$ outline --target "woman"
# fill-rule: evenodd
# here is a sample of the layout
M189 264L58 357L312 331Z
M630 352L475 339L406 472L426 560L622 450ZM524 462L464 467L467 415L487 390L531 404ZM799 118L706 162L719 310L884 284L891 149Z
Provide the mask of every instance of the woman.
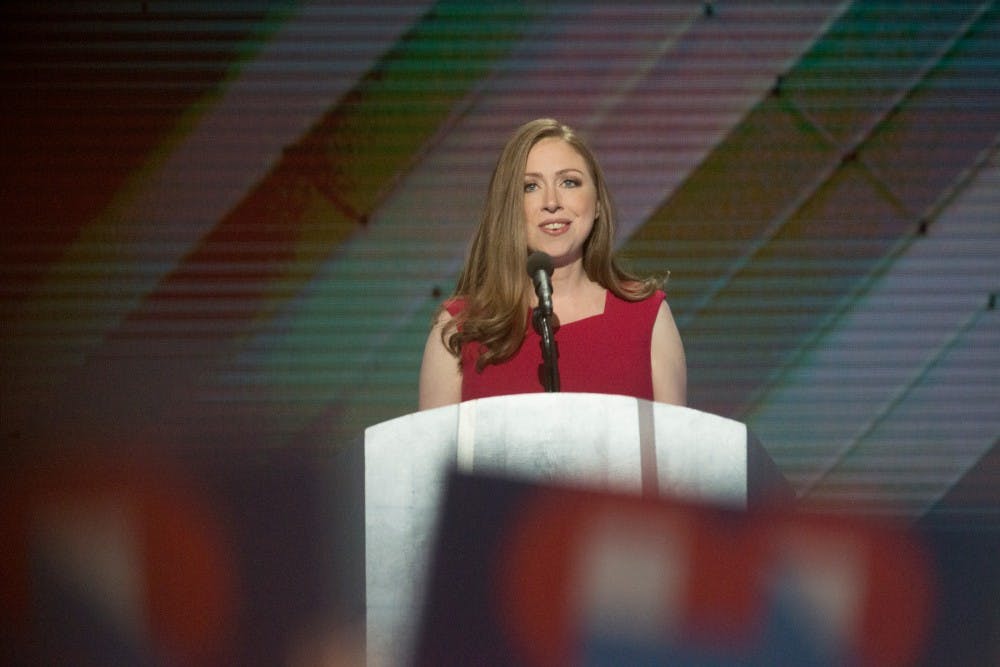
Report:
M551 256L554 268L551 280L555 338L562 391L622 394L680 405L686 403L686 364L680 335L657 280L636 278L621 268L613 257L615 214L602 172L591 151L572 129L552 119L538 119L519 127L502 151L492 176L485 210L454 294L441 308L426 342L420 374L419 407L425 409L488 396L543 391L539 370L543 358L539 338L530 325L530 311L538 302L526 269L527 255L538 250Z

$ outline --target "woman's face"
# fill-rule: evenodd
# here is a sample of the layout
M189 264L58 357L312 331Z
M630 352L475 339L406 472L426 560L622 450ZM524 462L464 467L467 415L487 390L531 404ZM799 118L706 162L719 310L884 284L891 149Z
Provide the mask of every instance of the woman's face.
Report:
M524 179L524 207L529 251L542 251L551 256L555 266L563 266L582 259L584 244L590 234L599 211L596 185L585 160L570 144L557 136L541 140L532 147L527 157Z

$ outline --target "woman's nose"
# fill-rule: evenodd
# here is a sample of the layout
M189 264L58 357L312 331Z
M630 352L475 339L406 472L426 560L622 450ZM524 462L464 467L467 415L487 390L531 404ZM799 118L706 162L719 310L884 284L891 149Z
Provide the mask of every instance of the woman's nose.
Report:
M544 207L545 211L553 212L561 208L559 201L557 190L553 189L547 192Z

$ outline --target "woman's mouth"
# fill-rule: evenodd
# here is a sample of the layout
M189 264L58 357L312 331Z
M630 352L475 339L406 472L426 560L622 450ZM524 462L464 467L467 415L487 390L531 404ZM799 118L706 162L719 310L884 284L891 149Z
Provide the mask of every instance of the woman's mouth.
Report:
M568 228L570 224L570 221L565 219L558 219L556 220L549 220L545 221L539 225L540 229L548 233L558 233Z

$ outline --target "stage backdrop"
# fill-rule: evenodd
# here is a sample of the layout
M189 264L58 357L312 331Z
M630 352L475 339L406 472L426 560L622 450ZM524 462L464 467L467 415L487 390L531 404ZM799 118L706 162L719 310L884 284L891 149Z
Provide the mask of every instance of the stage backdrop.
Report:
M927 511L996 445L1000 426L1000 330L997 325L1000 95L999 11L994 2L843 3L476 3L409 1L389 3L321 2L5 3L3 11L3 435L7 448L109 441L240 449L341 441L373 423L414 410L419 357L430 317L454 284L497 151L516 124L549 115L573 124L592 141L607 172L622 218L620 246L637 270L670 273L667 291L687 346L691 406L749 422L804 497L869 502L914 517Z

